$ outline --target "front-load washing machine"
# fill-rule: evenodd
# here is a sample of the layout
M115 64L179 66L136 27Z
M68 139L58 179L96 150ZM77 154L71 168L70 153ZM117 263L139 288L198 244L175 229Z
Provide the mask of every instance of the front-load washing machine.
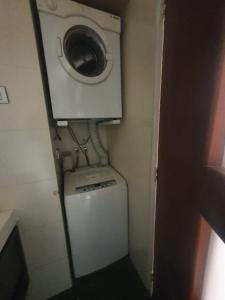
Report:
M121 97L121 74L120 51L120 42L121 22L119 17L114 15L91 8L77 3L70 0L36 0L38 10L46 65L50 92L53 115L54 119L77 119L100 118L122 118Z
M110 167L90 167L81 169L73 173L66 173L64 181L64 199L72 256L75 273L77 278L81 277L99 270L111 264L124 257L128 254L128 219L127 196L127 188L125 180L114 170Z

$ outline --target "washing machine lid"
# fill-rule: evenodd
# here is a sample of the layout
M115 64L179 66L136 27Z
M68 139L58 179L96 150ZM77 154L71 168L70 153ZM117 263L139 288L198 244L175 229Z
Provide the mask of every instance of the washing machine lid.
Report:
M65 196L83 193L98 190L102 188L111 187L123 184L125 188L126 186L125 180L114 170L110 167L90 167L86 168L82 168L74 173L66 173L64 183L64 190Z
M87 18L76 16L64 20L63 25L61 24L59 32L56 39L56 49L57 55L63 67L71 77L80 82L88 84L96 84L106 79L109 75L113 66L113 54L105 33L95 22Z

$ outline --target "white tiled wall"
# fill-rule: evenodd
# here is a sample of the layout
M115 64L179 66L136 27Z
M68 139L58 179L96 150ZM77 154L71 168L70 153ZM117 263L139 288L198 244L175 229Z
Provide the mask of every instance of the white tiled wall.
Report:
M28 293L28 299L44 300L70 287L71 283L60 204L59 197L57 193L58 189L52 151L43 90L30 9L29 0L0 0L0 85L7 87L10 103L0 105L0 210L12 208L16 209L19 219L19 227L23 244L31 282Z
M157 19L160 12L160 0L130 0L127 6L123 20L122 58L123 60L123 111L124 116L121 125L116 127L111 127L108 131L108 146L112 165L127 179L129 188L129 228L130 254L136 268L147 288L151 288L150 280L153 264L154 234L154 197L152 196L151 185L154 175L154 168L152 164L153 151L154 119L156 53L156 45Z

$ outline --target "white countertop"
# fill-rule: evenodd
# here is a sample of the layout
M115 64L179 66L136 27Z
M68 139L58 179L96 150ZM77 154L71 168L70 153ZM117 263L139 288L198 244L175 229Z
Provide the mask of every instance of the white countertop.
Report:
M6 242L17 222L16 215L14 210L8 210L4 211L0 211L0 252L1 252Z

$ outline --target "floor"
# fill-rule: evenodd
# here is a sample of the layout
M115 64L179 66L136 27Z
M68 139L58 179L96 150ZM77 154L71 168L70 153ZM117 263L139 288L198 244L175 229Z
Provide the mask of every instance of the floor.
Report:
M78 279L76 283L76 287L73 291L72 289L50 299L48 300L116 300L149 300L148 294L136 272L129 258L125 258L107 268L101 271L94 274L81 279Z

